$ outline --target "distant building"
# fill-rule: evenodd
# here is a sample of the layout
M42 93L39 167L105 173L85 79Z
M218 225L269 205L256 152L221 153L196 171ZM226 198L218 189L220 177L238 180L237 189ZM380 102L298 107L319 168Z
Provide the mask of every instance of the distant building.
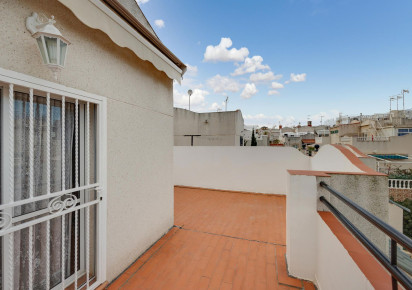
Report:
M234 111L199 113L179 108L174 108L174 146L243 146L243 137L242 132L244 128L244 120L240 110Z

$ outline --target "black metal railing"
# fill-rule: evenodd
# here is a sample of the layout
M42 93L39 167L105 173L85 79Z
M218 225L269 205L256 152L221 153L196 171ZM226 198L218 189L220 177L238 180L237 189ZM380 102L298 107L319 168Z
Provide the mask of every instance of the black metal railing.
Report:
M394 228L372 214L329 186L329 185L322 181L320 185L364 218L387 235L391 240L391 252L390 256L391 260L389 260L381 250L375 245L355 226L323 196L320 197L320 201L326 205L329 209L353 234L376 258L390 273L392 277L392 289L398 289L398 282L403 285L407 289L412 289L412 280L397 267L397 245L398 243L410 252L412 252L412 240L398 231Z

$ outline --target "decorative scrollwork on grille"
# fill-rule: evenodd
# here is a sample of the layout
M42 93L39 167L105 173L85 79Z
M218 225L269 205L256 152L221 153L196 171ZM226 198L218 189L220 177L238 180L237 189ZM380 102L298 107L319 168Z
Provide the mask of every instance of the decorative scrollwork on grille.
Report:
M4 212L0 212L0 230L2 230L6 229L11 225L12 221L12 216L9 214Z
M50 213L57 213L67 209L72 208L76 206L78 200L76 196L72 194L66 194L67 198L63 200L60 198L63 196L59 196L53 199L49 202L48 207Z

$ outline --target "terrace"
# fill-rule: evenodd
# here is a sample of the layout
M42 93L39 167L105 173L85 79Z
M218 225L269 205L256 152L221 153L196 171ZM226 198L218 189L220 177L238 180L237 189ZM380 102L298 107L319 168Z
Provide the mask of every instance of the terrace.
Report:
M286 201L285 196L267 195L175 187L175 226L115 281L108 289L245 289L288 289L292 287L303 289L314 289L314 285L310 282L289 277L287 273L285 257L286 249Z
M310 158L291 148L270 148L192 147L176 147L174 155L175 211L173 228L109 285L108 289L316 289L390 289L397 289L398 284L394 279L405 279L403 285L409 285L408 279L393 260L394 255L389 253L388 232L381 231L371 224L333 193L335 189L386 223L393 223L390 212L399 208L389 203L387 176L371 169L373 158L369 158L352 146L324 146L314 158ZM254 164L253 170L247 169L246 164ZM355 230L349 227L349 222L356 226ZM378 252L383 258L379 259L374 252ZM396 234L391 248L397 242ZM406 247L411 246L407 239ZM403 245L403 237L399 243ZM364 236L368 241L365 245Z

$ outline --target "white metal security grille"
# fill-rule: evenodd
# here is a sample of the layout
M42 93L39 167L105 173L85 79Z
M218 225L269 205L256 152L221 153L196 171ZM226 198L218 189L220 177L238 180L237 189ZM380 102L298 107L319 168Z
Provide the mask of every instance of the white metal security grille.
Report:
M1 172L0 227L1 249L0 286L4 289L64 289L69 286L75 289L93 289L105 281L105 183L106 179L105 162L105 119L106 103L104 98L6 70L0 68L1 132Z

